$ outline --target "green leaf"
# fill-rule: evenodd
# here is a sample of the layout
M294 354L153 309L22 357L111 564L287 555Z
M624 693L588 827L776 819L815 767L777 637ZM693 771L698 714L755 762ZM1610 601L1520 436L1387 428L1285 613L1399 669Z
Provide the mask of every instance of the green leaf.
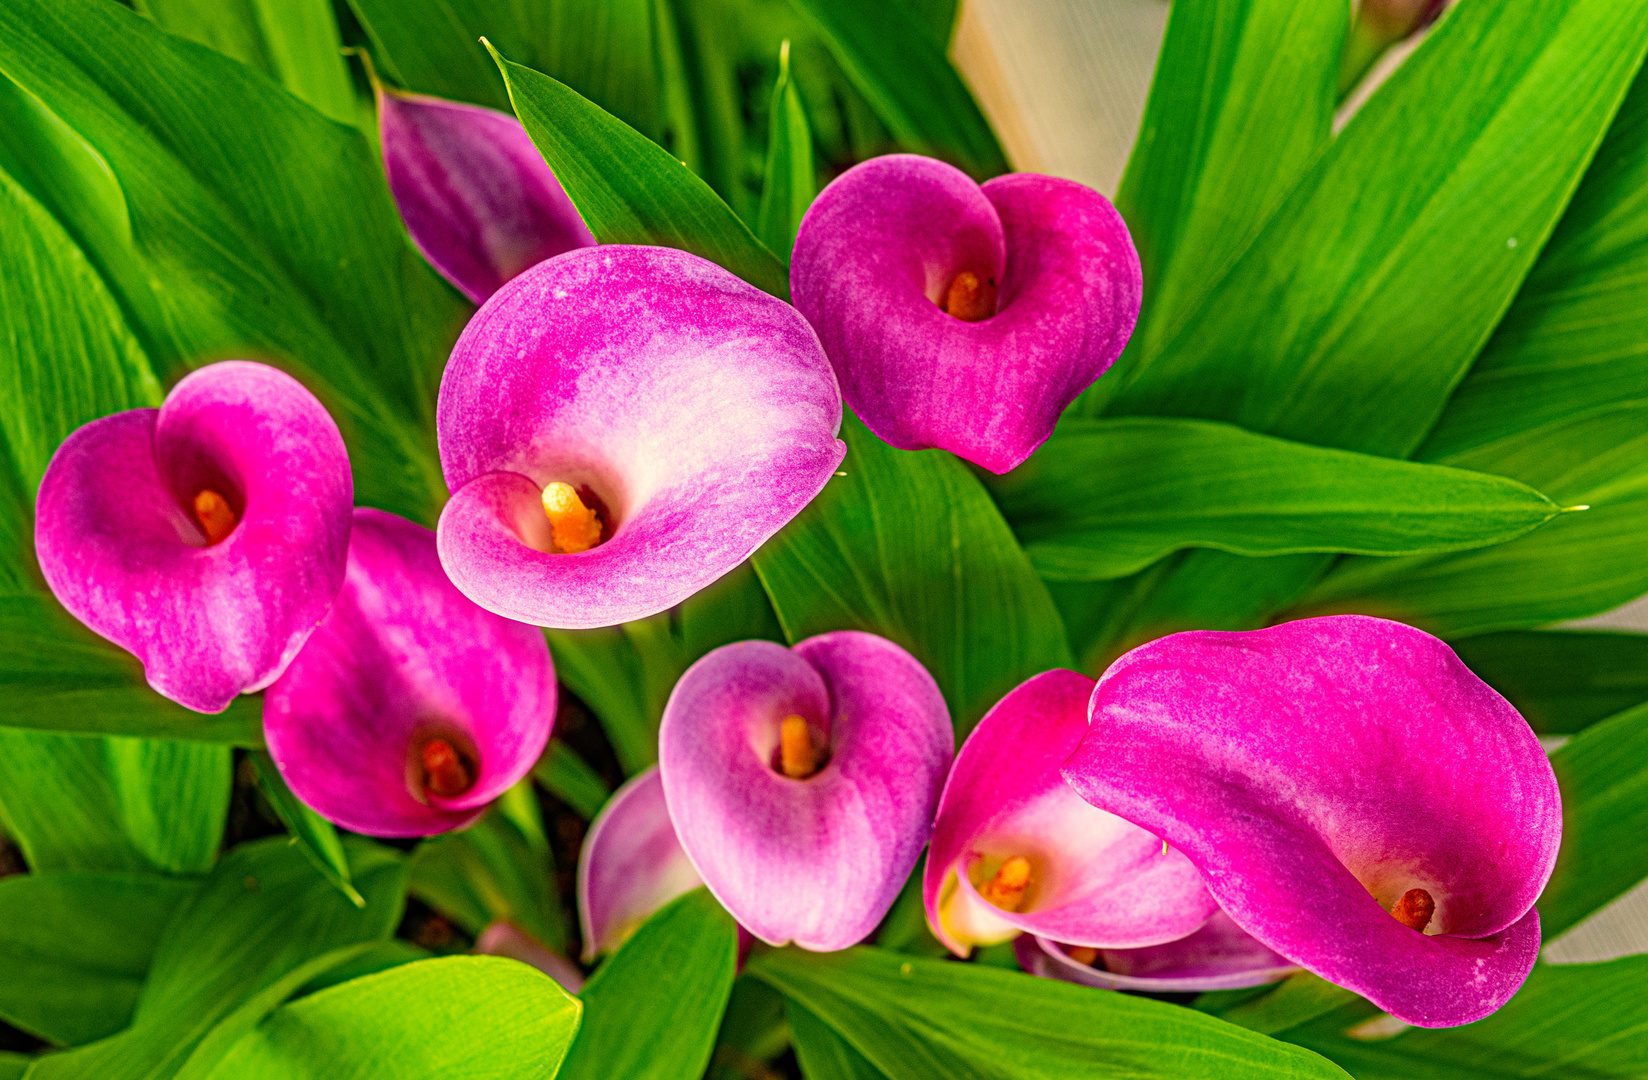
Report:
M354 123L357 113L354 89L341 52L341 42L330 0L138 0L136 7L172 33L207 46L268 73L288 90L332 119L345 123Z
M892 1080L945 1076L1023 1080L1088 1075L1097 1067L1134 1078L1342 1077L1344 1073L1314 1054L1188 1009L1133 996L1109 993L981 965L915 958L865 946L834 953L814 955L791 949L766 953L752 960L748 969L820 1019L861 1057Z
M547 630L547 634L558 679L567 686L596 714L626 776L642 771L657 760L656 739L659 717L651 712L647 691L646 661L622 626L585 630Z
M16 874L0 880L0 952L6 957L7 975L0 982L0 1019L51 1042L73 1046L111 1035L127 1027L162 931L172 913L197 887L194 880L146 875L72 872Z
M321 874L358 907L364 907L366 901L353 886L347 857L335 826L299 800L286 783L269 755L265 751L250 755L258 776L261 788L292 838Z
M675 247L706 258L781 299L788 299L788 280L782 264L703 180L642 134L554 78L507 60L494 49L493 54L505 78L516 113L599 242Z
M85 738L0 728L0 823L21 849L35 872L67 871L202 872L215 863L225 825L230 791L230 752L225 746L117 738Z
M784 633L770 600L751 561L746 561L720 579L691 596L680 606L678 624L683 657L690 662L723 645L756 638L784 642Z
M448 957L420 961L347 982L282 1007L238 1043L209 1076L222 1080L286 1080L348 1076L353 1080L478 1080L485 1078L554 1076L579 1023L580 1005L550 979L524 964L496 957Z
M791 0L829 45L831 53L904 149L948 160L980 181L1008 171L1007 161L987 121L927 25L903 2L884 0Z
M1641 705L1583 730L1551 757L1561 787L1564 831L1557 866L1538 904L1543 937L1549 940L1637 884L1648 870L1648 705Z
M1113 372L1109 412L1224 419L1263 433L1374 454L1406 456L1416 448L1505 309L1566 205L1640 64L1648 37L1648 13L1641 2L1558 0L1534 8L1468 0L1451 9L1317 160L1229 272L1181 320L1159 350Z
M1155 418L1071 419L1023 466L989 485L1038 571L1045 578L1081 580L1127 576L1180 547L1208 547L1248 556L1338 551L1375 555L1421 554L1481 547L1518 537L1555 516L1560 510L1537 491L1504 477L1309 446L1246 431L1227 424Z
M811 132L802 103L790 75L790 43L785 39L780 48L779 75L772 94L769 119L769 138L756 231L766 247L788 263L800 221L816 194Z
M96 1077L100 1080L157 1080L174 1075L218 1023L260 992L288 978L287 993L342 957L328 956L335 950L387 937L401 919L407 862L393 850L363 842L350 843L353 877L368 905L356 909L283 837L243 845L230 852L186 903L176 910L161 937L130 1028L110 1039L42 1059L34 1068L34 1080Z
M1031 675L1072 662L1056 609L980 483L958 459L942 451L903 452L886 446L848 412L841 433L848 448L842 471L796 519L758 551L753 559L790 643L830 630L859 629L886 636L910 651L933 675L946 698L959 735L964 735L999 697Z
M1276 1035L1359 1000L1355 993L1337 986L1310 972L1299 972L1283 980L1272 988L1263 988L1257 995L1248 990L1202 993L1194 1001L1194 1007L1224 1020L1264 1034ZM1237 995L1244 999L1232 1007L1220 1007L1219 1000L1227 995Z
M20 1080L36 1058L28 1055L7 1051L0 1051L0 1080Z
M495 806L474 826L425 841L412 856L411 892L452 919L472 937L494 921L509 921L554 951L565 951L566 934L558 897L551 893L553 866L541 833L533 838Z
M792 1029L795 1053L803 1075L808 1080L882 1080L886 1075L877 1069L823 1021L795 1001L785 999L785 1015Z
M1648 635L1605 631L1558 630L1554 631L1511 631L1465 638L1453 644L1454 651L1474 672L1508 700L1540 734L1574 733L1601 719L1648 701Z
M587 821L593 820L610 795L609 787L597 772L561 740L552 738L544 754L533 768L533 777L550 793L564 802Z
M737 971L737 924L704 888L677 899L651 917L592 977L580 995L586 1009L583 1024L558 1079L623 1077L627 1080L696 1080L704 1074Z

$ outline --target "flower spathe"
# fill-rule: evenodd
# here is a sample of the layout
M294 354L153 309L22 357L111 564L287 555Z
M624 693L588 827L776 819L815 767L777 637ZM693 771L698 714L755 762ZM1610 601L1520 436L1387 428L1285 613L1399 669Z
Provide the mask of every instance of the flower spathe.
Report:
M389 186L412 239L432 266L475 303L482 303L507 281L534 264L569 250L595 245L595 239L516 117L474 105L377 87L381 147Z
M981 186L948 164L915 155L893 155L864 162L838 177L813 201L798 230L790 276L795 306L813 323L836 370L846 403L882 439L901 449L943 448L999 474L1027 458L1051 433L1063 408L1104 373L1127 344L1140 310L1143 272L1123 220L1103 196L1073 181L1026 173L997 177Z
M1087 731L1087 707L1095 681L1075 672L1057 669L1034 676L1002 698L983 718L958 753L940 801L922 886L930 927L951 950L964 957L973 945L1005 941L1024 931L1082 945L1119 948L1153 945L1190 935L1217 910L1198 873L1182 853L1164 847L1158 836L1083 801L1064 781L1059 769Z
M510 618L552 627L587 628L638 619L673 606L730 570L794 516L823 488L846 452L838 438L842 407L833 374L810 327L793 309L701 258L673 249L600 245L543 262L507 284L471 320L453 351L440 388L437 427L443 471L452 494L437 527L442 560L454 583L480 605Z
M329 609L343 581L354 494L348 459L338 428L319 401L293 378L269 366L246 361L226 361L205 366L180 380L158 409L133 409L94 420L75 431L58 447L42 479L37 502L35 544L41 570L53 593L78 620L140 659L150 685L167 697L201 713L222 712L238 694L262 689L282 672Z
M954 743L947 707L930 675L911 655L883 638L853 630L810 637L790 649L767 641L746 641L722 647L704 656L680 678L666 706L660 730L660 770L668 808L682 846L711 892L745 928L771 945L790 943L819 952L844 948L866 938L892 904L926 842Z
M615 792L593 821L581 849L577 870L577 901L586 963L619 947L651 915L672 900L704 884L680 844L670 818L659 771L655 765L634 777Z
M377 836L424 836L459 828L476 820L491 802L528 773L548 742L558 693L548 647L540 630L490 614L466 598L445 579L430 530L381 511L357 508L345 583L328 617L265 698L264 725L269 752L294 794L327 819L354 831Z
M1170 635L1127 653L1104 674L1092 699L1090 729L1063 772L1083 798L1157 833L1188 856L1233 922L1280 955L1368 998L1400 1020L1428 1028L1469 1023L1498 1009L1524 981L1539 951L1539 922L1532 906L1551 873L1561 837L1560 801L1553 772L1533 733L1514 709L1470 672L1444 643L1409 626L1363 616L1333 616L1240 633L1198 632Z
M1166 943L1130 949L1097 949L1080 947L1029 934L1022 935L1013 942L1021 968L1032 974L1099 988L1160 993L1177 993L1240 989L1278 981L1300 969L1246 933L1220 910L1192 934Z

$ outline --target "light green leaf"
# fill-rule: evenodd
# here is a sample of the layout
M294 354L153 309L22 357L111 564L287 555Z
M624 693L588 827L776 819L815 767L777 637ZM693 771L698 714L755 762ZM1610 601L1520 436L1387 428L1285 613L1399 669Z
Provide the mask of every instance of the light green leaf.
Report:
M790 43L785 39L780 48L779 75L772 94L769 119L769 138L756 231L766 246L787 264L801 219L816 194L811 134L803 106L790 76Z
M265 752L258 752L251 755L261 788L292 838L321 874L358 907L364 907L365 901L352 884L347 857L335 826L299 800L286 783L270 756Z
M548 747L533 769L533 777L551 794L560 799L587 821L593 820L610 795L609 787L597 772L561 740L552 738Z
M1072 663L1058 615L1024 554L977 479L955 457L937 449L912 453L890 449L848 412L841 433L848 448L842 471L793 522L755 553L754 561L790 643L830 630L857 629L884 635L910 651L932 674L946 698L959 735L964 735L999 697L1031 675Z
M591 978L580 995L586 1009L583 1024L558 1080L623 1077L627 1080L696 1080L705 1073L737 971L737 924L704 888L677 899L651 917Z
M752 960L748 969L817 1017L862 1058L892 1080L922 1080L938 1076L1023 1080L1088 1075L1099 1069L1137 1078L1344 1077L1335 1065L1306 1051L1188 1009L1123 994L1109 993L987 966L917 958L865 946L828 954L810 954L791 949L766 953Z
M1155 418L1086 421L1072 418L1018 470L988 483L1039 573L1045 578L1086 580L1127 576L1179 548L1206 547L1251 556L1337 551L1386 556L1462 550L1495 544L1520 536L1555 516L1560 510L1537 491L1501 476L1412 463L1295 443L1216 423Z
M1456 653L1473 671L1515 706L1537 733L1546 734L1574 733L1601 719L1648 701L1648 635L1606 631L1557 630L1553 631L1510 631L1464 638L1452 644Z
M782 264L703 180L645 136L557 80L504 58L493 50L505 78L516 113L599 243L647 244L677 248L704 257L781 299L788 299L788 280Z
M536 838L528 836L514 821L494 807L474 826L425 841L413 854L410 892L451 918L471 936L476 936L490 923L501 920L510 922L558 953L565 950L566 934L558 898L550 892L554 869L540 830Z
M35 1059L29 1055L7 1051L0 1051L0 1080L20 1080Z
M198 886L195 880L134 874L37 872L0 878L0 953L6 957L6 977L0 980L0 1019L47 1040L64 1045L77 1045L114 1034L128 1025L162 931L172 913Z

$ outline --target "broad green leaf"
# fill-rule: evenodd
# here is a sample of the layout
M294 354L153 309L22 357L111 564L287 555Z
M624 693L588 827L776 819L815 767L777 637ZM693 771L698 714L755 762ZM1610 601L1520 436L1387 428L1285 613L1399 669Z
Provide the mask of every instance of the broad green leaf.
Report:
M948 48L954 29L960 4L958 0L889 0L895 3L900 3L907 7L925 29L934 42L944 49Z
M1335 1065L1307 1051L1184 1008L1129 995L1109 993L987 966L917 958L863 946L828 954L810 954L789 948L752 959L748 969L812 1013L861 1057L892 1080L914 1080L940 1076L1022 1080L1087 1075L1098 1069L1138 1078L1344 1077Z
M808 1080L882 1080L886 1075L877 1069L825 1023L797 1002L786 999L785 1013L792 1030L795 1053L803 1075Z
M958 734L964 735L999 697L1033 674L1072 663L1057 611L982 485L957 458L942 451L904 452L887 447L849 413L841 430L848 449L842 471L802 513L756 553L754 561L790 643L827 631L853 628L880 634L908 649L933 675L948 702Z
M123 738L87 738L0 728L0 827L17 842L35 872L69 871L202 872L215 863L224 829L230 792L230 752L227 748L194 743L149 741Z
M787 264L801 219L816 194L811 134L803 106L790 76L790 42L786 40L781 44L779 75L774 87L770 108L768 145L756 231L765 246Z
M1109 412L1224 419L1267 434L1376 454L1406 457L1418 445L1506 308L1571 196L1639 66L1648 37L1648 7L1639 0L1557 0L1536 6L1466 0L1453 7L1324 152L1230 270L1180 322L1160 351L1113 372Z
M834 57L904 149L948 160L980 181L1009 170L1006 159L987 121L925 22L901 0L791 0L827 42Z
M1371 1006L1352 1007L1287 1033L1288 1039L1318 1051L1352 1071L1359 1080L1484 1080L1488 1078L1624 1078L1641 1076L1648 1061L1648 997L1640 992L1648 973L1648 956L1636 956L1604 964L1561 966L1539 963L1517 995L1495 1014L1464 1027L1431 1030L1412 1028L1386 1040L1368 1041L1345 1036L1345 1030L1373 1012Z
M1563 506L1590 505L1590 510L1563 515L1532 535L1496 547L1451 555L1382 560L1346 558L1300 603L1300 612L1355 611L1401 619L1447 638L1531 626L1592 615L1648 592L1648 559L1643 558L1642 537L1648 530L1648 403L1639 403L1571 420L1561 420L1444 458L1439 464L1500 473L1538 488Z
M128 1025L163 928L174 910L196 888L196 880L132 874L36 872L0 878L0 953L6 957L6 976L0 980L0 1019L49 1041L73 1046L114 1034Z
M658 716L652 713L648 697L647 658L643 656L622 626L584 630L548 630L547 634L558 679L595 713L626 775L634 775L657 761Z
M1518 431L1616 403L1648 397L1648 76L1639 73L1570 205L1491 340L1455 392L1420 456L1442 458Z
M732 993L722 1017L708 1080L748 1080L752 1077L760 1077L766 1063L781 1055L791 1044L791 1034L786 1015L786 1002L782 995L765 983L751 976L742 975L734 981Z
M7 1051L0 1051L0 1080L20 1080L35 1059L29 1055Z
M217 1080L290 1080L346 1077L357 1080L477 1080L489 1078L554 1076L579 1023L580 1005L549 978L521 963L494 957L449 957L425 960L347 982L281 1007L239 1042L210 1075Z
M1583 730L1551 757L1561 787L1565 828L1556 869L1538 904L1542 934L1548 941L1648 876L1648 705L1641 705Z
M1453 644L1454 651L1479 676L1515 706L1535 730L1542 734L1576 733L1596 721L1648 701L1648 635L1606 631L1557 630L1553 631L1512 631L1468 637Z
M598 773L561 740L552 738L548 747L533 769L533 777L550 793L563 801L587 821L593 820L610 795L608 786Z
M645 136L556 79L504 58L493 50L518 116L598 241L602 243L647 244L682 249L716 263L779 298L788 299L788 281L782 264L703 180Z
M354 89L341 52L341 42L330 0L138 0L136 6L169 32L207 46L268 73L286 88L335 121L354 123L357 113Z
M353 878L368 903L358 910L315 870L311 862L282 837L239 846L228 854L187 902L175 911L161 937L130 1028L109 1039L40 1060L31 1073L32 1080L65 1080L91 1076L103 1080L157 1080L175 1075L214 1027L255 995L289 977L288 993L320 972L313 962L342 948L388 937L400 920L407 862L395 851L362 841L350 844Z
M723 577L687 599L679 608L678 626L683 656L690 662L723 645L758 638L777 641L784 641L783 630L751 561L746 561Z
M1262 988L1257 992L1246 990L1202 993L1195 999L1194 1007L1224 1020L1264 1034L1274 1035L1293 1028L1358 1000L1356 993L1335 985L1310 972L1299 972L1268 988ZM1220 1000L1234 995L1243 999L1232 1007L1223 1007Z
M1336 72L1348 13L1347 5L1298 3L1293 0L1211 0L1173 6L1141 128L1115 199L1141 256L1147 301L1127 351L1114 374L1094 386L1084 407L1092 412L1119 384L1118 376L1154 356L1203 292L1218 281L1329 140Z
M490 923L501 920L510 922L556 952L565 950L566 933L558 897L551 892L553 866L541 833L533 838L494 806L475 826L428 840L412 856L410 892L451 918L471 936L476 936Z
M1083 580L1127 576L1182 547L1207 547L1250 556L1336 551L1388 556L1461 550L1495 544L1520 536L1555 516L1560 509L1535 490L1504 477L1309 446L1204 421L1140 418L1092 421L1072 418L1024 465L989 485L1036 569L1045 578Z
M629 1080L696 1080L705 1073L737 970L737 923L704 888L677 899L650 918L592 977L580 994L585 1010L583 1024L559 1076L560 1080L619 1077Z
M263 791L292 838L321 874L358 907L363 907L366 901L353 886L347 857L335 826L306 805L292 792L269 755L261 751L250 755Z

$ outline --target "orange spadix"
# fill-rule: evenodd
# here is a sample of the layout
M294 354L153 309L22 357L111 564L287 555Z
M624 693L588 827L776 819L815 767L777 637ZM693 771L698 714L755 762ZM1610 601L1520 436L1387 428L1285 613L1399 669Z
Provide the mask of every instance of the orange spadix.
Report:
M1407 890L1391 908L1391 915L1399 922L1413 930L1423 932L1432 919L1435 909L1435 903L1429 892L1421 888Z
M975 322L987 319L995 314L997 294L997 287L993 279L982 279L971 271L963 271L954 278L949 286L943 306L946 313L962 321Z
M784 717L780 729L780 768L784 775L792 779L804 779L814 774L818 767L817 753L812 743L810 729L805 719L797 714Z
M474 779L464 762L449 742L440 738L432 738L422 747L421 758L424 772L425 790L440 797L449 798L461 795L472 786Z
M238 523L236 514L226 499L213 489L203 489L195 495L193 502L194 515L207 537L208 546L217 544L229 535Z
M979 889L981 897L1003 911L1017 911L1023 902L1025 893L1031 878L1031 865L1024 856L1013 856L1001 864L994 876Z
M584 552L598 545L601 541L602 523L596 511L585 504L571 485L555 480L542 489L542 504L551 526L554 552L571 554Z

